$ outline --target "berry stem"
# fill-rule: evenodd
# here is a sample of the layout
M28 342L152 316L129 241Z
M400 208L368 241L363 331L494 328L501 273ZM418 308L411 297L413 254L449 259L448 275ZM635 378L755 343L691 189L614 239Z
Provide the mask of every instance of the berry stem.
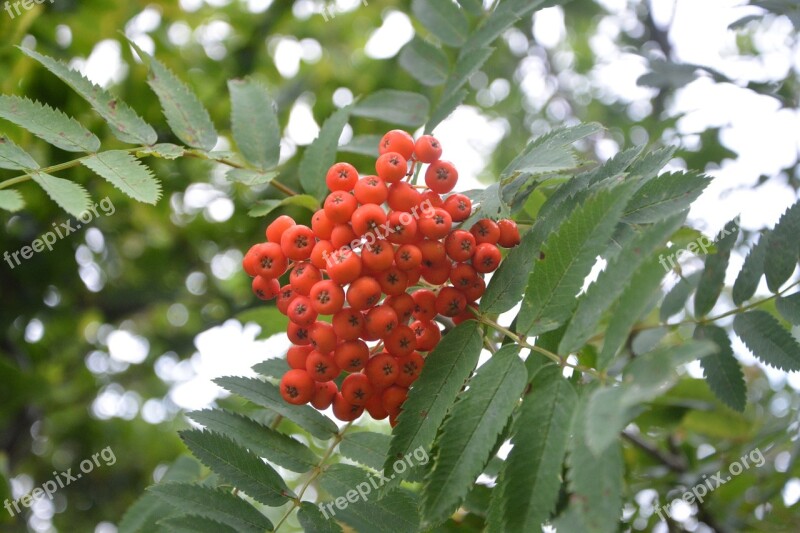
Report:
M351 426L353 422L349 422L334 436L325 453L313 469L309 478L303 485L298 493L297 498L292 501L292 505L276 525L273 531L277 532L281 526L286 521L293 511L301 505L303 496L308 488L324 471L324 463L330 458L338 444L342 441L345 434Z
M254 170L258 171L261 169L254 169L236 161L222 157L213 156L211 153L196 149L186 149L185 154L190 157L212 161L229 166L233 168ZM300 194L275 179L273 179L268 183L289 196L295 196Z

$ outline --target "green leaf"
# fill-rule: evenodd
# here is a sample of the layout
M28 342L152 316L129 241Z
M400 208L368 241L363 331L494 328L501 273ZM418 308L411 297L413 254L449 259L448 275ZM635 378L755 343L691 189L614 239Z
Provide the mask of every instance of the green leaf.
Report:
M334 520L326 518L317 506L310 502L306 501L300 505L297 515L298 520L301 526L306 532L319 533L341 533L342 529Z
M352 107L348 106L338 110L330 116L324 123L317 138L304 151L298 170L300 183L304 191L317 198L323 199L327 194L326 175L329 167L335 163L339 139L343 130L349 119L352 111Z
M327 417L308 405L294 405L286 403L281 396L278 387L270 383L253 378L229 376L217 378L213 382L229 391L251 401L256 404L269 409L293 421L316 437L322 439L327 439L337 433L338 429L335 423Z
M169 531L173 533L236 533L236 529L217 521L198 515L186 515L171 517L160 521L159 524L165 527Z
M383 89L373 93L356 104L352 110L352 114L356 116L375 119L404 126L417 127L424 124L429 114L429 101L423 96L416 93L387 89Z
M490 280L484 294L481 298L480 307L481 311L486 314L502 313L510 309L521 300L533 262L531 258L536 254L541 243L539 236L531 230L524 234L519 245L510 251Z
M142 50L133 42L129 40L129 44L136 52L142 61L148 68L148 83L157 96L161 104L164 114L171 129L179 139L189 146L207 151L212 150L217 143L217 133L208 113L191 89L159 61Z
M548 365L540 369L535 375L531 384L531 390L525 398L512 440L513 447L507 458L499 475L490 506L489 531L537 531L554 510L561 484L559 478L567 446L572 417L577 403L577 395L571 383L564 378L559 367Z
M10 139L4 135L0 135L0 168L15 170L37 169L40 168L38 164L30 155L17 145Z
M157 135L154 129L133 111L127 104L90 81L78 72L70 68L62 62L40 54L30 49L18 47L23 53L37 61L68 85L89 103L92 107L109 125L115 137L123 142L133 144L154 145L157 141Z
M683 310L686 303L690 295L697 287L701 274L700 272L696 272L688 276L681 278L678 282L665 296L662 302L660 310L660 320L665 321L670 317Z
M221 409L209 409L188 413L189 417L209 429L228 436L260 457L263 457L283 467L295 472L307 472L315 466L318 460L313 452L305 445L289 436L261 424L247 417Z
M577 303L576 296L581 289L585 278L606 246L626 204L633 191L634 181L619 186L600 190L575 209L558 229L548 237L530 275L526 292L517 321L518 332L534 335L555 329L567 321Z
M402 48L399 54L399 64L410 74L422 84L430 86L436 86L444 84L447 79L449 68L449 62L443 50L416 36Z
M740 364L735 358L732 350L730 338L725 330L715 325L703 325L695 327L694 339L709 339L717 345L718 351L701 359L701 364L703 368L706 382L717 397L724 403L739 412L743 412L746 405L746 386Z
M348 144L339 147L339 151L364 155L377 159L379 155L379 145L382 137L379 135L364 134L366 135L358 135L353 137Z
M256 202L254 206L248 213L249 216L256 217L263 217L280 207L289 206L293 205L306 208L311 211L317 211L320 207L320 202L313 196L304 194L302 195L295 195L287 197L281 200L266 200Z
M501 181L518 173L529 173L534 175L568 169L576 166L577 162L575 155L572 149L572 145L579 140L602 131L602 126L596 123L588 123L575 126L559 128L537 138L530 142L526 147L504 170L501 174Z
M413 0L411 8L414 15L431 34L445 44L455 47L460 47L465 43L469 30L468 22L462 11L451 0Z
M800 346L795 338L785 329L781 325L777 319L765 311L757 310L752 310L735 316L733 324L733 328L736 333L755 356L764 363L784 371L800 371Z
M495 51L495 48L488 46L475 48L474 52L469 54L460 53L451 73L446 83L439 107L443 107L444 102L453 102L455 97L474 74L485 64Z
M144 492L128 509L123 516L119 524L119 533L137 533L143 531L157 531L156 523L163 518L172 515L176 512L173 507L165 502L155 494L150 492ZM201 465L195 458L186 455L178 457L169 467L162 478L161 483L174 482L187 482L199 480L201 472Z
M150 169L129 153L125 151L115 150L92 155L81 160L82 164L102 177L128 196L138 201L155 205L161 196L161 187L159 181L154 178Z
M252 367L254 371L262 375L279 379L290 369L286 360L284 357L273 357L255 365Z
M0 190L0 208L10 212L15 212L21 210L25 205L23 198L19 192L15 190Z
M732 296L734 303L738 306L753 296L756 291L762 275L764 274L764 262L766 253L768 238L767 239L768 232L761 235L760 239L751 249L744 261L742 268L735 281L732 291Z
M265 185L269 183L280 174L276 171L260 171L247 169L233 168L227 172L226 177L229 181L242 183L249 186Z
M423 493L423 515L428 523L434 524L443 522L461 503L488 461L497 439L503 430L527 383L527 375L524 364L519 357L519 345L506 345L496 352L477 372L469 381L467 390L460 396L443 425L437 443L438 452L432 469L428 475Z
M594 455L586 443L585 424L587 398L584 398L574 418L574 433L569 442L567 479L570 496L567 511L556 519L552 524L560 531L580 531L584 533L613 533L618 531L622 504L622 491L624 467L619 441L610 446L599 456Z
M148 490L162 498L175 507L186 513L199 515L222 523L235 529L241 533L262 533L266 530L272 531L273 527L271 522L266 517L245 501L226 490L188 483L166 483L149 487Z
M233 137L246 160L262 169L269 169L274 167L279 163L280 151L281 130L273 101L264 87L254 80L228 80L228 86L231 96L232 107L231 114Z
M481 0L459 0L459 4L467 11L474 15L482 15L484 11L483 10L483 4Z
M256 500L268 506L279 507L295 496L286 485L278 473L256 455L243 448L227 436L210 431L187 430L179 433L185 444L199 460L226 480Z
M419 529L418 504L416 495L405 489L395 489L382 498L378 497L376 486L380 487L384 480L371 475L363 469L348 464L334 464L326 469L319 479L321 487L335 498L334 502L322 503L323 507L333 519L346 523L356 531L374 533L394 533L401 532L416 533ZM343 502L343 505L334 505L335 501Z
M625 343L631 330L636 323L656 302L656 295L660 295L660 283L666 273L656 257L653 257L644 262L629 284L621 295L612 311L612 317L606 331L602 350L597 359L597 369L605 369L614 358Z
M647 227L637 229L634 237L626 244L618 255L610 261L595 281L579 299L577 307L570 321L558 348L558 353L572 353L578 350L595 331L603 314L608 310L623 292L645 260L653 254L685 220L686 211Z
M68 213L75 217L79 217L83 213L90 207L90 198L88 192L79 184L38 171L31 174L31 178L42 187L49 197Z
M730 251L721 251L717 253L709 255L705 258L705 266L700 278L694 300L694 307L695 317L699 318L707 315L713 308L721 293L724 286L726 270L728 266L730 255Z
M780 314L790 323L794 325L800 325L800 293L795 293L788 296L781 296L776 299L776 307Z
M473 54L475 50L482 48L492 43L501 36L509 28L524 17L542 6L544 0L507 0L498 3L494 9L477 30L472 33L460 52L460 56L468 56Z
M141 157L149 155L168 160L174 160L184 155L185 151L184 147L170 143L161 143L136 151L136 157Z
M431 114L430 120L426 123L425 134L431 134L435 128L445 119L460 105L464 102L469 93L468 89L459 89L441 99Z
M420 447L429 449L439 427L453 404L458 393L477 364L482 346L482 335L480 325L475 321L470 320L462 323L448 333L428 356L420 376L409 391L407 399L397 420L384 469L387 473L391 470L393 462Z
M673 173L665 173L645 183L635 194L626 208L624 215L626 221L636 223L644 223L653 222L676 214L688 208L700 195L711 180L702 174L691 172L677 172Z
M388 435L365 431L363 432L347 433L340 444L339 451L343 456L347 458L379 471L382 469L390 447L391 437Z
M510 214L508 206L502 199L500 193L500 183L494 183L483 189L466 191L466 195L471 198L473 205L473 211L469 218L462 222L461 227L465 228L469 228L478 220L482 218L488 218L496 220L509 217Z
M668 146L653 150L644 154L633 163L628 170L629 178L635 178L647 182L653 179L657 174L673 157L677 149L675 146Z
M800 232L800 201L786 210L775 226L766 236L766 246L764 262L764 267L768 288L773 292L777 292L782 284L787 281L794 271L798 261L798 236Z
M100 140L92 133L85 128L76 120L60 111L27 98L9 95L0 95L0 116L30 132L45 141L63 150L73 152L96 152L101 146Z

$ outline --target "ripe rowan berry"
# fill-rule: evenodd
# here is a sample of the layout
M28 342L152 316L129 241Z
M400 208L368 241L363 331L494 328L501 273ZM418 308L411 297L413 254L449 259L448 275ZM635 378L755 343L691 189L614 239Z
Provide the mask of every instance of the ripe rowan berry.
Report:
M425 182L428 187L436 193L443 194L450 192L456 185L458 178L458 173L454 165L448 161L438 160L428 166L425 176Z
M385 240L381 239L371 244L367 244L362 250L361 256L364 266L373 271L382 271L391 267L394 260L395 253L392 244Z
M477 306L473 303L468 303L467 308L461 313L453 317L452 318L454 323L457 325L467 320L475 320L477 316L469 309L471 308L477 311Z
M368 360L367 364L364 370L365 374L373 385L379 388L383 388L388 387L395 382L399 374L399 367L396 358L387 353L383 352L374 356Z
M434 207L444 207L444 201L439 194L426 188L421 194L421 200L419 204L419 212L423 214Z
M314 348L310 345L306 346L302 346L292 345L287 352L287 362L290 367L294 369L299 369L306 370L306 361L308 356Z
M381 206L374 204L366 204L357 208L353 214L351 220L351 224L354 231L357 236L363 236L369 232L373 232L386 222L387 216L385 212Z
M447 261L447 256L444 244L437 240L430 240L426 239L416 244L421 251L423 259L421 264L426 267L431 267L445 264Z
M343 397L341 393L337 393L333 399L332 407L334 416L341 421L350 422L348 421L353 421L360 417L364 410L364 406L357 406L350 403Z
M340 162L330 167L326 175L326 185L330 191L352 191L358 179L358 173L355 167L348 163Z
M431 321L422 321L418 320L411 323L410 327L414 333L416 338L416 348L417 350L426 352L432 350L439 342L441 338L441 333L435 322Z
M258 276L260 267L259 262L260 258L259 257L258 251L260 244L257 244L252 246L245 254L242 261L243 270L251 277Z
M467 304L466 296L460 291L452 287L443 287L439 292L436 299L436 312L444 316L451 317L455 316L464 311Z
M310 402L312 406L319 410L324 410L331 406L332 402L338 391L336 384L332 380L327 382L315 382L315 392Z
M472 264L477 272L484 273L492 272L497 269L502 258L500 251L495 244L487 243L477 244L472 260Z
M334 223L340 224L348 222L351 218L353 213L358 206L357 200L351 193L339 190L330 193L326 198L324 202L324 211L329 220Z
M421 321L429 321L434 319L437 313L435 308L436 294L428 289L419 289L410 295L416 304L413 313L414 318Z
M282 251L282 247L278 244L271 242L259 244L255 253L257 258L257 263L256 274L266 278L278 278L286 271L287 265L286 256Z
M423 135L417 139L414 149L414 153L417 160L423 163L432 163L436 161L441 157L443 149L441 145L437 139L430 135Z
M389 334L399 324L397 314L389 305L383 304L372 308L365 314L365 330L375 337L382 338Z
M290 217L286 215L281 215L268 225L265 233L268 241L279 244L281 242L281 238L284 232L297 223Z
M410 213L393 211L387 216L387 222L390 230L387 239L391 242L397 244L409 244L414 243L417 239L417 221Z
M277 279L266 278L261 276L256 276L252 281L252 289L254 293L259 299L266 300L271 300L276 297L280 290L280 285Z
M315 212L311 221L311 227L315 235L319 239L326 240L330 239L332 231L335 225L335 223L329 219L323 208Z
M471 265L464 263L457 263L452 268L450 274L450 281L454 287L462 291L473 284L474 280L478 277L478 273Z
M395 263L398 268L403 271L407 271L416 269L420 267L422 263L422 254L418 247L412 244L404 244L399 247L395 253Z
M448 256L456 262L461 262L469 260L474 253L476 246L475 237L470 233L464 230L455 230L448 235L445 240L445 248Z
M332 243L327 240L320 240L315 244L310 257L310 260L314 266L321 270L323 269L327 269L328 265L327 261L335 249Z
M386 418L390 415L388 413L384 408L382 402L382 390L375 393L366 403L364 406L367 411L374 420L381 420Z
M327 273L332 280L341 285L345 285L355 280L360 276L362 269L361 258L355 253L347 248L335 251L332 257L332 262L328 267Z
M353 405L363 406L373 394L374 390L369 378L365 375L360 373L354 373L347 376L343 381L341 387L341 391L343 398Z
M297 295L289 304L287 314L290 320L296 324L303 326L310 326L316 320L318 313L314 308L309 297L301 295Z
M334 360L341 370L352 373L362 370L365 366L369 358L369 349L366 343L362 339L343 341L334 349Z
M339 368L336 364L332 355L328 354L324 354L314 349L308 356L306 360L306 369L309 375L316 381L323 382L332 380L338 376L340 372Z
M361 312L350 308L344 308L333 315L332 324L337 337L343 340L356 340L361 335L364 328L365 319Z
M388 190L388 204L391 210L398 211L411 212L421 201L421 194L411 185L404 181L399 181L391 185Z
M458 193L449 196L444 202L444 209L451 215L453 222L461 222L467 219L470 215L472 211L472 201L466 196Z
M405 292L395 296L390 296L385 299L384 303L394 309L397 314L399 323L402 324L407 324L412 315L415 308L416 304L412 296Z
M337 344L337 338L332 326L332 325L325 322L317 321L310 327L310 333L311 345L317 350L322 353L328 353L333 352Z
M323 280L314 284L309 292L309 296L312 306L319 314L330 315L336 313L342 309L345 299L345 294L343 289L332 280Z
M287 315L288 313L288 307L290 302L296 295L295 291L287 284L281 288L279 293L277 296L276 305L278 309L282 314Z
M452 227L452 218L448 212L442 208L434 208L421 218L418 225L420 233L428 239L436 240L441 239L448 235Z
M286 230L281 237L280 244L281 250L286 257L295 261L301 261L309 258L312 250L316 242L314 233L309 227L302 225L294 225Z
M418 378L424 365L424 358L417 352L415 351L407 355L398 358L399 373L397 378L395 384L405 388L410 387L413 382Z
M470 231L475 238L477 244L488 243L493 244L497 244L500 234L500 229L497 223L489 219L480 219L472 227Z
M520 242L520 234L517 225L513 220L507 219L503 219L498 222L500 233L498 241L499 245L505 248L511 248L517 246Z
M474 302L483 295L486 289L486 283L480 276L476 276L468 287L461 289L468 301L469 302Z
M408 277L408 281L407 283L408 287L413 287L411 286L417 285L421 277L421 266L412 270L406 271Z
M408 287L407 276L405 272L394 266L376 275L376 278L380 285L382 291L389 296L396 296L404 293Z
M314 395L315 389L314 381L305 370L293 369L285 373L280 382L280 391L282 396L288 403L296 405L301 405L310 401Z
M366 276L362 276L351 283L347 291L346 300L354 310L364 310L372 307L378 303L381 297L381 285L374 278Z
M429 283L435 285L440 285L446 282L450 276L451 266L449 262L446 262L441 264L430 266L424 266L421 271L422 277Z
M401 406L407 400L408 389L397 385L393 385L385 389L382 394L382 402L383 406L389 414L391 416L397 416L401 410Z
M388 189L386 184L382 179L377 176L367 176L357 181L354 190L355 197L360 204L375 204L379 205L384 203L388 197Z
M308 326L302 326L291 321L290 321L287 327L287 335L290 341L294 344L303 346L306 345L310 345L310 332Z
M304 261L295 263L295 264L289 277L291 286L297 294L308 296L313 285L322 280L322 275L319 269L309 262Z
M408 168L407 159L397 152L386 152L378 157L376 161L376 174L387 183L391 184L401 180L406 175Z
M331 245L337 250L344 248L349 248L354 241L360 240L358 235L354 231L349 223L343 224L336 224L331 235Z
M406 159L410 159L414 153L415 143L412 136L408 133L402 130L391 130L383 136L379 144L379 154L382 155L388 152L396 152L400 154Z
M416 349L416 337L415 333L410 327L403 325L398 325L391 331L385 339L385 350L395 357L401 357L409 354Z

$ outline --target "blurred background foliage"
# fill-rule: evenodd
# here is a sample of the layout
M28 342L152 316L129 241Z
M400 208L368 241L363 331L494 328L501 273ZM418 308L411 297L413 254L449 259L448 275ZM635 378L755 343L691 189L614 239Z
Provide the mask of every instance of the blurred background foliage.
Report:
M116 210L13 269L0 265L0 500L24 493L109 445L118 462L58 492L52 506L40 506L13 519L0 510L0 530L113 531L127 507L185 450L175 431L187 426L175 388L195 375L200 363L196 335L258 305L239 266L243 250L260 237L267 221L246 215L256 200L281 197L275 189L231 184L215 164L194 159L149 160L163 184L163 197L156 206L135 203L81 167L63 174L87 187L96 201L108 196ZM159 129L160 142L174 140L145 81L145 70L121 43L120 30L155 55L195 89L222 133L217 149L230 147L227 79L250 75L264 83L275 97L284 131L282 182L296 189L298 156L316 133L304 130L310 112L317 124L354 97L386 88L423 92L436 102L438 89L427 89L400 67L396 51L408 38L408 24L424 38L427 32L413 20L407 0L326 3L308 0L202 0L127 2L56 0L13 17L0 10L0 86L2 93L26 95L69 113L100 136L106 149L121 146L79 96L12 46L25 45L89 71ZM486 124L500 120L499 138L481 141L482 130L465 132L477 142L482 165L471 172L488 183L531 138L563 122L598 121L608 128L606 135L581 145L590 158L606 158L623 146L642 143L679 145L674 166L713 170L738 155L721 141L718 126L689 134L677 127L683 113L673 104L677 92L697 78L775 98L781 108L798 111L798 60L782 79L731 79L712 69L683 64L673 51L671 27L655 20L649 2L573 0L539 23L565 22L565 33L554 43L540 42L547 31L526 18L503 37L490 61L471 79L467 107ZM642 431L655 427L661 441L628 441L625 520L635 529L649 530L658 522L651 504L678 497L677 484L690 484L761 445L768 462L718 489L696 516L689 513L669 527L695 529L698 519L720 530L797 531L800 466L795 463L800 431L800 398L785 379L771 379L756 365L745 368L750 404L744 414L733 413L715 400L702 380L688 378L636 420ZM20 249L67 216L29 182L20 187L28 206L18 214L1 213L0 251ZM799 19L790 2L753 2L768 8L740 24L733 54L754 59L763 53L758 36ZM642 67L642 93L633 98L611 92L595 75L602 66L627 57ZM70 160L67 155L4 121L0 130L48 165ZM791 166L764 174L754 187L775 179L797 193L797 157ZM386 125L355 117L345 134L381 134ZM398 45L381 58L368 51L376 30ZM285 208L297 217L309 217L301 208ZM365 164L366 156L347 154L350 161ZM234 346L223 357L234 362L238 355ZM786 48L798 54L797 36ZM0 171L0 180L14 177L12 171ZM475 529L466 518L462 530Z

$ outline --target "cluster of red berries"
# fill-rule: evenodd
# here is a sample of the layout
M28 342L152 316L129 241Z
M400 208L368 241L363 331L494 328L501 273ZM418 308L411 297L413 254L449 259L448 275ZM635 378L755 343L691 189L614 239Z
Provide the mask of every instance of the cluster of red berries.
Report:
M282 397L292 405L309 403L320 410L333 406L333 414L342 421L356 420L366 409L374 419L389 418L392 425L425 362L423 354L433 349L442 337L435 316L451 317L456 324L473 316L469 309L486 290L482 274L494 271L502 261L499 247L513 247L519 243L520 236L514 221L481 219L468 230L454 227L472 214L471 200L463 194L445 195L454 189L459 175L453 164L440 159L442 147L434 137L425 134L416 141L406 131L390 130L380 142L375 175L360 177L355 167L347 163L335 163L325 175L329 193L322 208L313 215L310 228L281 215L266 228L267 242L253 245L242 260L245 271L253 277L252 289L260 299L277 299L277 308L291 319L286 333L293 344L286 355L290 369L279 382ZM424 188L411 183L418 165L427 164ZM291 269L287 284L281 287L278 278ZM332 315L331 323L317 320L319 315ZM339 387L336 381L342 372L347 373Z

